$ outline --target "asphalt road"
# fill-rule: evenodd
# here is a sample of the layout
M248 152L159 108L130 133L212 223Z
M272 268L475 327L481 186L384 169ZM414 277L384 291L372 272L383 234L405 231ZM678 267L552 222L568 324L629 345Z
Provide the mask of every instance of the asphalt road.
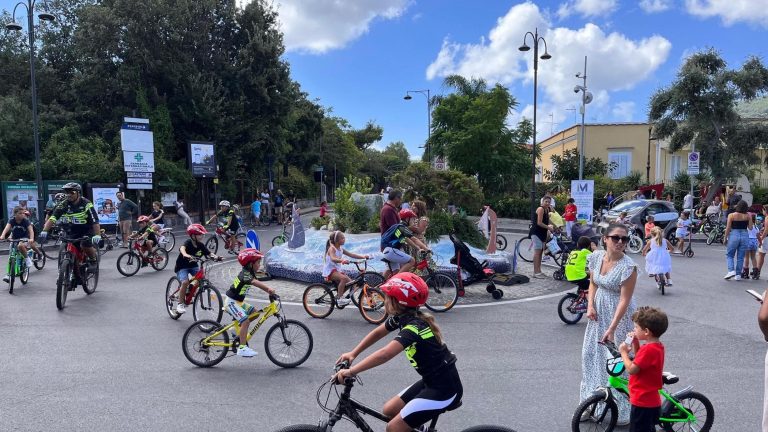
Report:
M228 358L212 369L201 369L188 362L181 351L181 336L192 321L191 312L174 322L164 311L163 294L173 266L159 273L145 267L133 278L124 278L114 269L118 252L110 252L104 258L98 291L87 297L80 288L68 297L66 310L55 310L55 268L50 261L43 271L32 273L29 284L15 290L15 294L0 293L0 431L214 431L228 430L269 432L294 423L316 423L325 415L316 403L316 390L330 375L334 360L373 328L353 310L337 311L326 320L311 320L301 307L286 306L287 317L301 320L313 330L314 350L306 364L287 371L274 366L263 353L264 327L250 344L261 354L254 359ZM525 432L569 431L570 418L578 402L584 322L568 327L556 317L557 296L543 299L456 309L438 318L450 348L457 353L465 392L461 410L443 415L438 425L442 431L458 431L475 424L500 424ZM716 410L715 431L759 431L762 408L763 363L766 347L756 326L757 303L744 292L746 288L765 289L764 281L725 282L723 247L695 245L695 258L673 258L673 286L663 298L643 275L636 292L638 303L661 306L672 318L668 333L663 337L667 355L665 368L682 377L675 389L688 384L711 398ZM375 407L417 379L406 360L400 357L363 375L364 386L355 387L354 397ZM269 240L280 229L274 226L263 232ZM383 426L370 418L374 430L383 431ZM337 430L353 430L347 423Z

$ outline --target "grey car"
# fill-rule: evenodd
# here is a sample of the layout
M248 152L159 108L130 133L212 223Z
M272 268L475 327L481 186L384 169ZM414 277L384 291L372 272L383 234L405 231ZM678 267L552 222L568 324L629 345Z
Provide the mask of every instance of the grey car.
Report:
M644 238L644 231L643 229L647 216L654 216L654 221L657 226L664 228L670 226L674 227L679 215L675 209L673 204L667 201L659 200L648 200L640 199L627 201L621 203L607 211L603 215L603 222L611 223L617 220L620 213L627 211L627 217L640 237ZM665 234L669 230L665 229Z

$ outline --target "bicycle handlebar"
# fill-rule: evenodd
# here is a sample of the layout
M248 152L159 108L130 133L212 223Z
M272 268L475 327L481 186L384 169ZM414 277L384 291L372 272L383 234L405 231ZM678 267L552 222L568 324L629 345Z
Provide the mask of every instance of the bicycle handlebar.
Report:
M620 357L621 353L618 351L617 347L613 341L598 341L598 344L605 346L609 351L610 353L616 357Z

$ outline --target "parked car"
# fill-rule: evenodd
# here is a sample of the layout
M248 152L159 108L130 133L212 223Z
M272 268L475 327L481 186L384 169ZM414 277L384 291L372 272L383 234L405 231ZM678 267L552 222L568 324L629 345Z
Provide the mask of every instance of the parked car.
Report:
M602 216L602 221L598 226L598 233L602 234L602 231L607 228L608 224L616 221L621 213L626 211L627 215L637 234L644 239L644 225L647 216L654 216L654 221L656 225L665 229L665 235L670 228L674 231L679 214L675 209L672 203L661 200L649 200L639 199L622 202L609 210L605 210Z

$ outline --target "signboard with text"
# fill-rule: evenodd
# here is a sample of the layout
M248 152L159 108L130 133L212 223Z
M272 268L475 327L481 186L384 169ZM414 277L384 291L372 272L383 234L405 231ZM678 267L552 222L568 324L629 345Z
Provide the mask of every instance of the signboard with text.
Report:
M210 142L195 142L189 141L188 160L191 172L193 177L204 177L206 178L215 177L217 172L214 148L214 143Z
M149 152L127 151L123 151L124 161L124 168L126 172L144 172L151 173L155 171L154 157L154 153Z
M13 209L18 206L30 211L32 216L30 219L36 222L38 192L36 183L29 181L21 181L17 182L2 182L3 199L5 212L4 217L7 222L13 215Z
M700 171L700 152L689 152L688 155L688 160L687 175L698 175Z
M574 200L577 208L577 220L580 221L592 222L593 209L594 205L594 180L572 180L571 185L571 196Z

